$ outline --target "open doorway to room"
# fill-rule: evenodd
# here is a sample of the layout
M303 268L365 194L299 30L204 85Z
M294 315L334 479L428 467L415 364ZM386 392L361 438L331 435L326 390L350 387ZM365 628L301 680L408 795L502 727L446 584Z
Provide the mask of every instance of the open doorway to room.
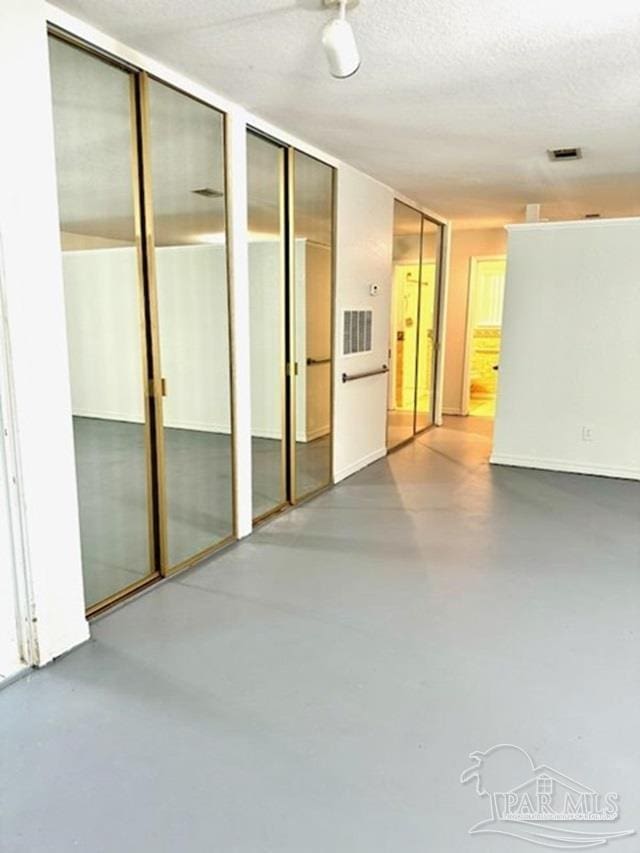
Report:
M494 418L498 389L503 304L506 266L506 258L502 256L487 257L472 257L470 266L466 337L464 383L465 402L464 413L474 416Z

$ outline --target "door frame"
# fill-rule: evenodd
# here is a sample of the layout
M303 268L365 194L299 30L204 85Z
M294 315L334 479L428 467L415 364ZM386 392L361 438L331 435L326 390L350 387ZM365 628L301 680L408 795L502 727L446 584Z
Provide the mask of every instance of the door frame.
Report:
M507 256L503 255L485 255L471 256L470 261L467 288L467 302L465 322L464 353L463 364L461 402L461 415L468 416L470 407L470 386L471 358L473 327L473 310L475 305L477 280L479 264L483 262L506 262Z

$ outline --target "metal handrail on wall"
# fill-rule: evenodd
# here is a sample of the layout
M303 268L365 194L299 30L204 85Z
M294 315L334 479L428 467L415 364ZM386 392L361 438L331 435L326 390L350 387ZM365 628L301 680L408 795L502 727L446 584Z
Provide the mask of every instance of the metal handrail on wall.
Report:
M359 379L383 374L387 373L389 369L387 365L383 365L380 369L354 374L349 375L345 373L342 373L342 382L344 383L352 381Z

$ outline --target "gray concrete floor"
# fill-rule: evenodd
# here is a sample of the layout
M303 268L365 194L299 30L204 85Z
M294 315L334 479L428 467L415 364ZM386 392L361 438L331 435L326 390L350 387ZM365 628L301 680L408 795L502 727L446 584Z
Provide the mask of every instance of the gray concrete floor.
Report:
M144 853L267 853L510 853L533 848L525 842L498 835L468 836L468 828L488 815L488 802L458 780L472 753L500 743L516 743L542 762L596 789L620 793L620 829L640 827L640 574L639 483L488 466L490 424L479 418L453 419L311 502L259 529L251 538L95 622L92 641L51 666L1 691L0 848L5 853ZM616 840L612 849L637 850L638 838Z

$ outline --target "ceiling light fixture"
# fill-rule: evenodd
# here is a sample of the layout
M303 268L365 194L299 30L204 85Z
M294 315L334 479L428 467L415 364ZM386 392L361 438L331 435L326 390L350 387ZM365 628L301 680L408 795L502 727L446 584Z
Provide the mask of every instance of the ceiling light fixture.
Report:
M330 21L324 28L322 35L322 42L327 58L331 74L337 78L343 79L354 75L359 69L361 62L353 30L346 17L346 10L357 5L358 0L324 0L324 5L330 7L338 7L338 16Z

